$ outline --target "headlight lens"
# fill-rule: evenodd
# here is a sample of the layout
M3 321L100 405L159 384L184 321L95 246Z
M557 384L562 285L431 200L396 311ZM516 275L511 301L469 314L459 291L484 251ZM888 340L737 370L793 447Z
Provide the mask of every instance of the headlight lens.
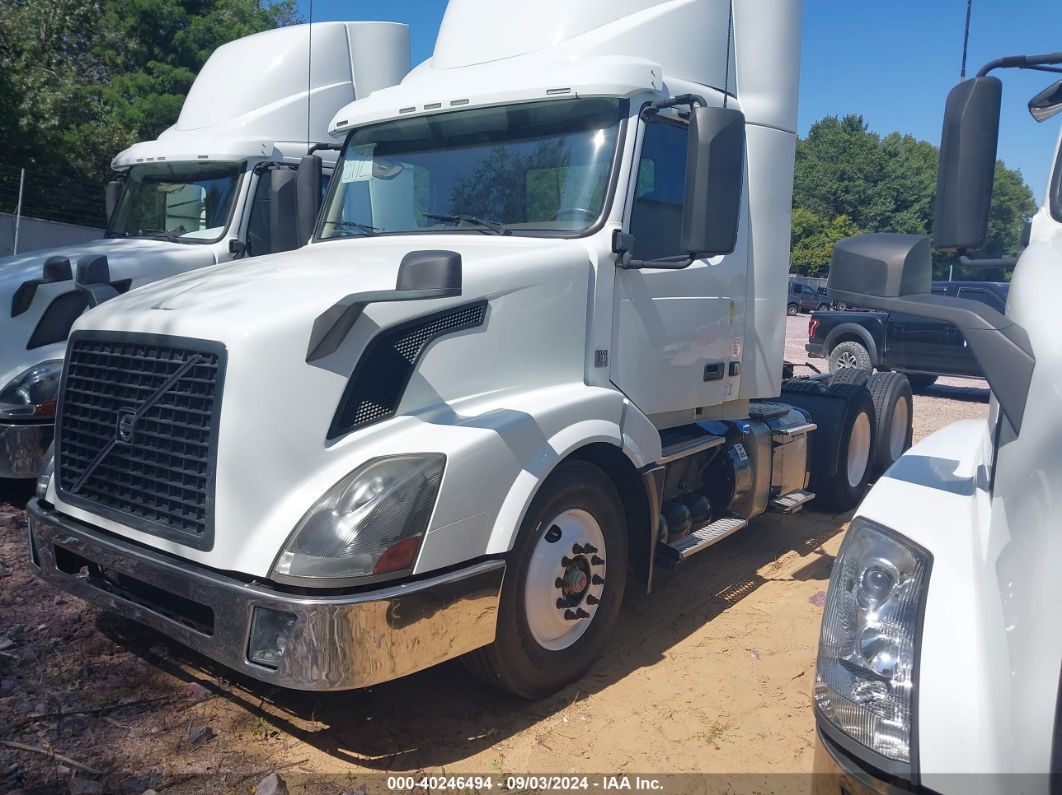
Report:
M890 760L911 762L912 709L915 679L915 651L931 561L929 553L891 532L858 517L853 520L834 565L824 611L818 655L815 701L823 716L844 733Z
M274 574L284 578L311 578L337 581L404 570L412 567L434 506L445 461L444 455L403 455L376 459L367 463L332 487L303 517L274 566Z
M0 390L0 416L16 418L54 417L55 413L63 364L63 360L50 360L34 366L23 372Z

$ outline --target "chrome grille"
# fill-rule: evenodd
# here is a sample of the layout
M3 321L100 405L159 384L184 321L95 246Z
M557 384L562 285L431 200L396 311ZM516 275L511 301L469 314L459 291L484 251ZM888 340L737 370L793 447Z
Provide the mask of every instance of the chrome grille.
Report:
M62 499L147 532L171 538L198 548L211 548L213 539L213 501L218 419L225 362L224 346L199 340L139 334L108 335L85 331L70 338L57 424L57 485Z

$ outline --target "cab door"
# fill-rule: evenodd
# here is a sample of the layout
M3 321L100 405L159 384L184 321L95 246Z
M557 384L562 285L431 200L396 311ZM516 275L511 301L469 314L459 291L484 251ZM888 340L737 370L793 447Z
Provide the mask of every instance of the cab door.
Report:
M747 250L743 234L732 255L697 260L683 269L616 269L610 378L648 416L722 404L738 395L744 332L744 298L747 286ZM643 260L666 258L680 264L686 259L679 249L685 185L688 124L680 118L658 114L642 123L641 140L632 178L636 183L629 192L625 228L635 239L633 258ZM743 196L741 226L746 224L747 198Z

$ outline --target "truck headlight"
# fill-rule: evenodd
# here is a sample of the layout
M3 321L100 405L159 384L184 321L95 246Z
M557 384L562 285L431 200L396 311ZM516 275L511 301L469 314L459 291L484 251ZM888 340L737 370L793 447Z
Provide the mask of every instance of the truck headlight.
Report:
M446 457L437 454L391 456L370 461L334 485L304 516L288 540L272 570L279 578L313 578L318 586L339 585L344 580L411 569L434 507Z
M929 553L890 531L859 517L853 520L834 565L825 606L818 653L815 702L822 717L856 741L889 759L910 764L914 692L917 674L917 646L931 562Z
M21 418L54 417L56 410L63 364L63 360L50 360L38 364L24 371L0 390L0 417Z

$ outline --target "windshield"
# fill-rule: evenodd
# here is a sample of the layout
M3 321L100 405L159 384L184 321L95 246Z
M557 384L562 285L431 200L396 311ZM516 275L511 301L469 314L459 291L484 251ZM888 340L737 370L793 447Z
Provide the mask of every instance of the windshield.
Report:
M130 169L108 230L108 237L147 237L178 240L185 242L214 242L221 238L227 227L242 167L240 163L185 163L136 165Z
M577 236L595 225L605 208L625 103L614 99L592 98L550 101L462 111L386 122L355 130L348 139L319 225L318 239L410 232L446 232Z

